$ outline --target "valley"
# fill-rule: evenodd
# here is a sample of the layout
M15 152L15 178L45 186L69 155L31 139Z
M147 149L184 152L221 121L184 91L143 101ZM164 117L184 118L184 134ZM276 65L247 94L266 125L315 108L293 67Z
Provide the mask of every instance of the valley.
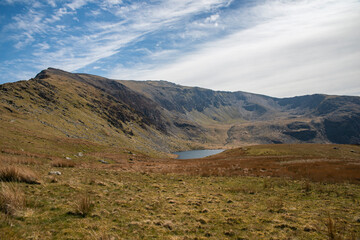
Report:
M309 95L283 99L243 92L225 92L177 85L166 81L134 81L114 80L87 74L76 74L49 67L30 80L0 84L0 239L358 239L360 235L360 97L350 96ZM173 152L194 149L226 149L222 153L199 159L175 159Z

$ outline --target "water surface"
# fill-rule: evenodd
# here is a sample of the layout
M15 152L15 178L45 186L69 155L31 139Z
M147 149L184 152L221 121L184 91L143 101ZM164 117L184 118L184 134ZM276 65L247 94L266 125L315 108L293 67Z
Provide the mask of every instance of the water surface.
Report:
M201 158L213 155L220 153L224 151L223 149L217 149L213 150L197 150L178 152L177 152L172 153L178 155L177 159L186 159Z

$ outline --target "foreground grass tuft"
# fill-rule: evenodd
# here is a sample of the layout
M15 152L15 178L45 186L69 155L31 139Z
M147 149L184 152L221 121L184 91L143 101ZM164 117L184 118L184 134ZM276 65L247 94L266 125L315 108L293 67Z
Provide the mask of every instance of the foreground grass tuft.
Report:
M22 210L25 206L25 196L24 194L19 188L12 184L6 184L2 183L1 185L0 196L0 211L8 215L15 215L15 214L18 210Z
M24 182L30 184L39 184L38 180L37 182L37 177L35 173L29 169L17 166L8 166L0 169L0 181L7 182Z
M94 208L94 205L91 199L88 194L86 194L82 196L76 204L75 207L75 213L80 216L85 217L90 215Z

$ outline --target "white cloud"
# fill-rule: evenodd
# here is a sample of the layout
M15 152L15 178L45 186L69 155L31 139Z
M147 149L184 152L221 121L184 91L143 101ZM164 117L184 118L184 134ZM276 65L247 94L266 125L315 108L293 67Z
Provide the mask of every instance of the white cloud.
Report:
M46 50L50 49L50 45L48 43L44 42L45 43L38 43L37 46L39 48L42 50Z
M47 0L47 3L52 7L56 7L57 5L56 6L56 1L54 0Z
M115 5L119 5L123 3L123 1L121 0L106 0L101 4L106 5L112 7Z
M123 6L118 8L116 14L121 15L127 20L114 23L99 22L87 24L93 33L63 40L66 46L58 50L50 52L46 52L38 51L34 53L37 56L44 56L39 60L42 66L51 62L52 66L64 69L64 70L73 71L118 53L120 49L130 43L135 43L143 36L151 32L162 29L165 26L170 24L182 24L180 21L188 15L198 13L212 7L225 4L228 1L216 0L204 0L200 2L192 0L176 1L172 0L170 1L165 1L158 5L153 5L142 3L134 3L125 7ZM88 1L72 1L71 10L81 6ZM58 12L66 13L64 8Z
M266 94L279 97L315 93L344 94L360 94L360 44L360 31L360 3L356 1L333 1L329 0L315 1L307 1L277 1L269 2L252 10L251 14L256 14L256 18L263 21L248 29L241 30L220 40L204 44L198 51L183 55L173 63L156 66L149 66L139 72L127 70L127 76L132 79L165 79L187 85L194 85L221 90L239 90ZM120 70L111 75L120 74Z
M93 0L74 0L70 3L66 4L66 6L72 10L75 10L80 8L92 1Z
M35 39L34 35L44 33L46 25L42 22L43 16L44 18L43 14L31 9L27 14L23 15L17 15L13 17L14 22L10 24L5 27L6 30L12 30L19 31L21 32L11 36L11 38L17 41L18 42L14 45L16 49L20 49L33 42L34 42Z

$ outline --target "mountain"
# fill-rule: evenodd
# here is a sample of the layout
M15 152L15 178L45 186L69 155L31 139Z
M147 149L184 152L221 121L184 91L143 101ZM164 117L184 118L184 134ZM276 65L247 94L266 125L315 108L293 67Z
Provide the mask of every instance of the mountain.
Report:
M297 143L306 142L321 143L360 144L360 97L345 96L311 95L282 99L242 92L224 92L198 88L185 87L163 81L119 81L124 85L155 102L163 108L173 114L173 123L178 127L182 128L185 132L192 128L200 129L207 135L206 140L216 135L216 140L225 145L271 143Z
M289 98L276 98L243 92L232 92L216 91L195 87L186 87L163 81L118 81L87 74L76 74L50 68L40 72L36 77L29 80L0 85L0 115L1 131L0 142L4 149L16 146L28 148L36 147L46 152L46 148L57 147L60 152L61 143L78 141L89 144L99 144L124 148L148 154L155 154L194 148L231 147L248 144L279 143L341 143L360 144L360 97L346 96L312 95Z

